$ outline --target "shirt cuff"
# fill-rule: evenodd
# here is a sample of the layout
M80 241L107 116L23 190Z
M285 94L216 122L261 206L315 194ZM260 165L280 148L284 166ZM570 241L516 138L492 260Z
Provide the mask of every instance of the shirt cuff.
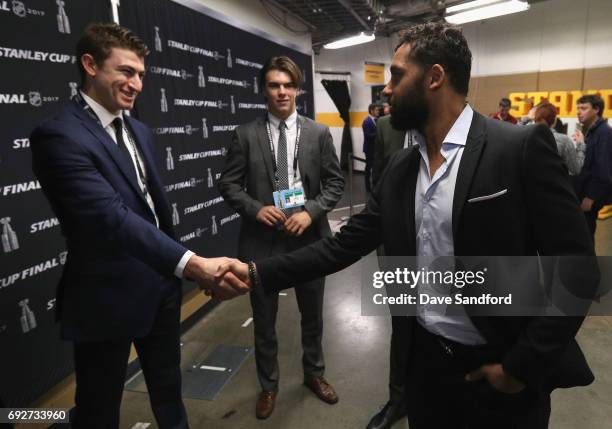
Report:
M189 250L187 250L180 260L176 267L174 272L175 276L181 279L183 278L183 275L184 269L188 261L195 253Z

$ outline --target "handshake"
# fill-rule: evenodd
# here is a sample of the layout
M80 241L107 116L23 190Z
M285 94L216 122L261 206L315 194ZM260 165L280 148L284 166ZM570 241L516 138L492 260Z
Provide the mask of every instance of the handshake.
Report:
M188 261L184 270L184 277L197 282L200 288L207 295L219 300L228 300L244 294L250 291L253 286L249 273L249 265L238 260L226 257L212 258L204 258L194 255Z

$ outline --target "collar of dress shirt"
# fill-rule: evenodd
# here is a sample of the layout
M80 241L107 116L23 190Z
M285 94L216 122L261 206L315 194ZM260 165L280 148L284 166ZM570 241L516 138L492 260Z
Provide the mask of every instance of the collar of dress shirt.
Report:
M463 110L454 123L444 139L443 144L448 143L461 146L465 146L466 144L474 113L469 104L466 104ZM414 129L409 131L413 134L413 145L418 145L419 147L424 149L425 139L420 132Z
M297 118L298 114L296 109L285 121L288 129L291 129L295 124L297 120ZM272 127L277 130L282 120L279 118L268 112L268 117Z
M97 116L99 119L103 128L105 128L109 126L115 118L119 117L123 119L122 114L114 115L110 112L104 107L86 94L82 91L80 91L81 95Z

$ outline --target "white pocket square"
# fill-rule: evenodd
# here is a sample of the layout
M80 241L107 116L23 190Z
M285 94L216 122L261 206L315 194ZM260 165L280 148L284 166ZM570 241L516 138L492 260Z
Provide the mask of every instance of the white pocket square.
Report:
M468 199L468 203L472 203L493 199L499 197L507 193L508 189L507 188L492 194L476 197Z

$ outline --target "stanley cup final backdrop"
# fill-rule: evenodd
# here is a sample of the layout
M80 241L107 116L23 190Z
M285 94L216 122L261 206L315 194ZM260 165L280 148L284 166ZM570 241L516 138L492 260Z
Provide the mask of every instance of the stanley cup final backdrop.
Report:
M58 222L51 210L32 171L28 136L35 126L60 108L77 88L79 80L74 49L77 39L88 22L96 20L108 20L109 13L108 0L82 1L78 0L0 0L0 119L0 224L0 397L6 406L25 406L72 371L72 356L70 344L59 340L59 326L54 322L55 290L66 259L65 247Z
M58 325L54 322L55 292L67 255L59 226L32 172L28 136L35 126L60 108L77 89L79 82L73 46L87 22L109 20L111 0L0 0L0 64L3 79L0 85L0 198L0 400L6 406L27 406L72 372L71 345L59 339ZM305 93L298 98L298 111L313 118L311 57L186 7L189 1L121 0L120 21L141 36L152 50L146 62L145 88L132 114L148 124L154 131L158 162L173 211L173 219L179 240L187 247L206 256L235 253L239 219L220 197L216 187L233 128L265 113L265 104L256 78L265 59L272 55L289 55L306 73Z
M160 0L121 0L120 22L142 36L152 52L147 59L144 90L137 102L134 114L150 126L155 134L159 164L172 208L174 225L180 241L187 247L206 256L218 256L222 254L235 254L240 218L224 201L217 190L217 182L224 164L233 129L266 113L266 106L258 80L259 72L268 56L286 55L292 58L306 74L305 92L297 100L299 113L313 116L312 68L311 57L253 34L182 5L195 2Z

